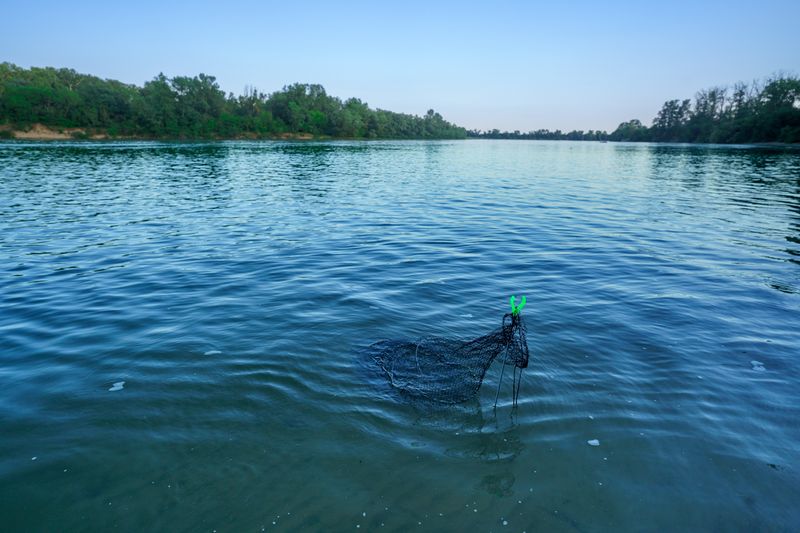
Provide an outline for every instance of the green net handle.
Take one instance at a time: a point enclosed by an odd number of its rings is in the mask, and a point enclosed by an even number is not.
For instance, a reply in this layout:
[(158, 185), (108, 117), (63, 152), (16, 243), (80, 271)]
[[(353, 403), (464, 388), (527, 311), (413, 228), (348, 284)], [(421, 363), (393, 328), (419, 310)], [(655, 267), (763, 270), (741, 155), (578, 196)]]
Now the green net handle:
[(515, 305), (515, 301), (516, 297), (512, 295), (509, 302), (510, 304), (512, 315), (517, 316), (519, 315), (521, 311), (524, 307), (526, 303), (526, 296), (522, 295), (519, 306)]

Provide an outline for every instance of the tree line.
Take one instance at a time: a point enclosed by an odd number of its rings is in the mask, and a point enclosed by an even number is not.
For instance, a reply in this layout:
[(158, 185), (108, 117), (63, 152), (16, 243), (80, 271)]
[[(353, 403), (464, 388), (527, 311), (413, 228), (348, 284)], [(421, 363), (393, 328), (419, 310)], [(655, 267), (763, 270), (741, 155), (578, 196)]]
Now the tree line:
[(550, 140), (585, 140), (598, 141), (607, 140), (609, 136), (607, 132), (590, 130), (586, 132), (579, 130), (575, 130), (568, 132), (563, 132), (560, 130), (551, 131), (547, 129), (534, 130), (527, 132), (520, 132), (518, 129), (512, 132), (493, 129), (488, 131), (474, 130), (467, 130), (467, 136), (473, 138), (506, 139)]
[(71, 69), (46, 67), (25, 69), (10, 63), (0, 63), (0, 123), (10, 124), (14, 129), (24, 129), (35, 123), (57, 128), (80, 128), (113, 136), (190, 139), (219, 138), (267, 138), (290, 134), (307, 134), (315, 136), (343, 138), (458, 139), (466, 137), (466, 130), (443, 119), (440, 114), (430, 109), (423, 117), (372, 108), (357, 98), (341, 99), (328, 95), (321, 85), (295, 83), (269, 95), (249, 87), (242, 95), (226, 94), (220, 89), (214, 76), (205, 75), (168, 77), (160, 74), (140, 87), (79, 73)]
[[(313, 136), (343, 138), (456, 139), (468, 137), (499, 139), (591, 140), (714, 143), (800, 142), (800, 77), (785, 75), (776, 75), (762, 82), (738, 83), (731, 87), (715, 87), (696, 93), (694, 100), (667, 100), (648, 128), (638, 119), (621, 123), (614, 132), (577, 130), (566, 132), (542, 129), (524, 132), (466, 130), (445, 120), (431, 109), (422, 117), (372, 108), (357, 98), (341, 99), (328, 95), (321, 85), (295, 83), (269, 95), (249, 87), (242, 95), (224, 94), (212, 75), (166, 77), (161, 73), (141, 87), (78, 73), (72, 69), (36, 68), (25, 69), (10, 63), (0, 63), (0, 123), (21, 130), (38, 123), (57, 128), (79, 128), (112, 136), (191, 139), (196, 138), (267, 138), (285, 135), (306, 134)], [(11, 135), (5, 129), (0, 134)]]
[(715, 87), (697, 92), (694, 99), (670, 100), (666, 101), (648, 128), (638, 119), (621, 123), (610, 135), (604, 131), (567, 131), (542, 129), (528, 132), (491, 130), (467, 130), (467, 137), (499, 139), (572, 140), (656, 142), (717, 143), (800, 143), (800, 77), (785, 75), (776, 75), (762, 82), (738, 83), (731, 87)]
[(620, 141), (682, 142), (695, 143), (800, 143), (800, 77), (786, 75), (776, 75), (762, 82), (757, 81), (750, 84), (740, 82), (731, 87), (715, 87), (698, 92), (694, 99), (672, 100), (666, 101), (648, 128), (638, 120), (624, 122), (608, 136), (609, 140)]

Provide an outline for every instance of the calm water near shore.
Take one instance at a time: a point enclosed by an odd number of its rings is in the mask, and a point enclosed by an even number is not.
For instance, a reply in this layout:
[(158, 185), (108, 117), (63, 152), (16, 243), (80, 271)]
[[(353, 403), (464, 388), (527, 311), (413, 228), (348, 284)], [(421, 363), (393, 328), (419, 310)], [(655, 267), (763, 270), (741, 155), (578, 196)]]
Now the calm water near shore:
[[(473, 140), (448, 142), (1, 143), (0, 148), (0, 531), (798, 531), (800, 521), (800, 150), (783, 148)], [(498, 328), (511, 294), (524, 295), (531, 361), (514, 411), (508, 379), (493, 410), (500, 365), (493, 366), (477, 400), (455, 407), (432, 408), (398, 398), (364, 355), (363, 347), (378, 340), (440, 335), (468, 339)]]

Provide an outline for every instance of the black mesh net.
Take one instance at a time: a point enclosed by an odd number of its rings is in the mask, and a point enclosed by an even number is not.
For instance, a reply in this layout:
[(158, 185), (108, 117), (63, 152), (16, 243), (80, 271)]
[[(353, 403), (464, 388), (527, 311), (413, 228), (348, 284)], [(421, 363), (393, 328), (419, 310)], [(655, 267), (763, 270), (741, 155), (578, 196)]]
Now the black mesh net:
[(486, 335), (467, 341), (435, 337), (428, 337), (413, 341), (391, 340), (379, 341), (370, 347), (376, 362), (385, 374), (392, 387), (411, 397), (438, 403), (453, 404), (464, 402), (476, 396), (482, 384), (487, 371), (495, 359), (499, 357), (504, 364), (498, 386), (498, 395), (506, 365), (513, 365), (514, 372), (512, 394), (513, 405), (517, 405), (522, 372), (528, 365), (529, 354), (525, 326), (519, 313), (507, 313), (503, 318), (501, 327)]

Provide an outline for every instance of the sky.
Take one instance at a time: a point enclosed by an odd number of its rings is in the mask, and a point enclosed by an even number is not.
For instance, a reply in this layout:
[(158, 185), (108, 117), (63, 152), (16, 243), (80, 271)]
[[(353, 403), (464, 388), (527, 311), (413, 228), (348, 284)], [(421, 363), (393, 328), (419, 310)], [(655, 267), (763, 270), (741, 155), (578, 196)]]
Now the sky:
[(665, 100), (692, 97), (699, 89), (764, 78), (777, 72), (800, 74), (800, 1), (589, 2), (577, 1), (415, 1), (284, 1), (169, 2), (49, 1), (25, 0), (3, 5), (0, 38), (0, 59), (23, 67), (40, 66), (68, 67), (84, 73), (140, 85), (162, 72), (168, 76), (213, 74), (224, 91), (239, 94), (248, 86), (270, 93), (294, 82), (322, 84), (330, 95), (360, 98), (372, 107), (419, 115), (433, 108), (449, 120), (470, 129), (531, 130), (613, 130), (622, 121), (637, 118), (649, 125)]

